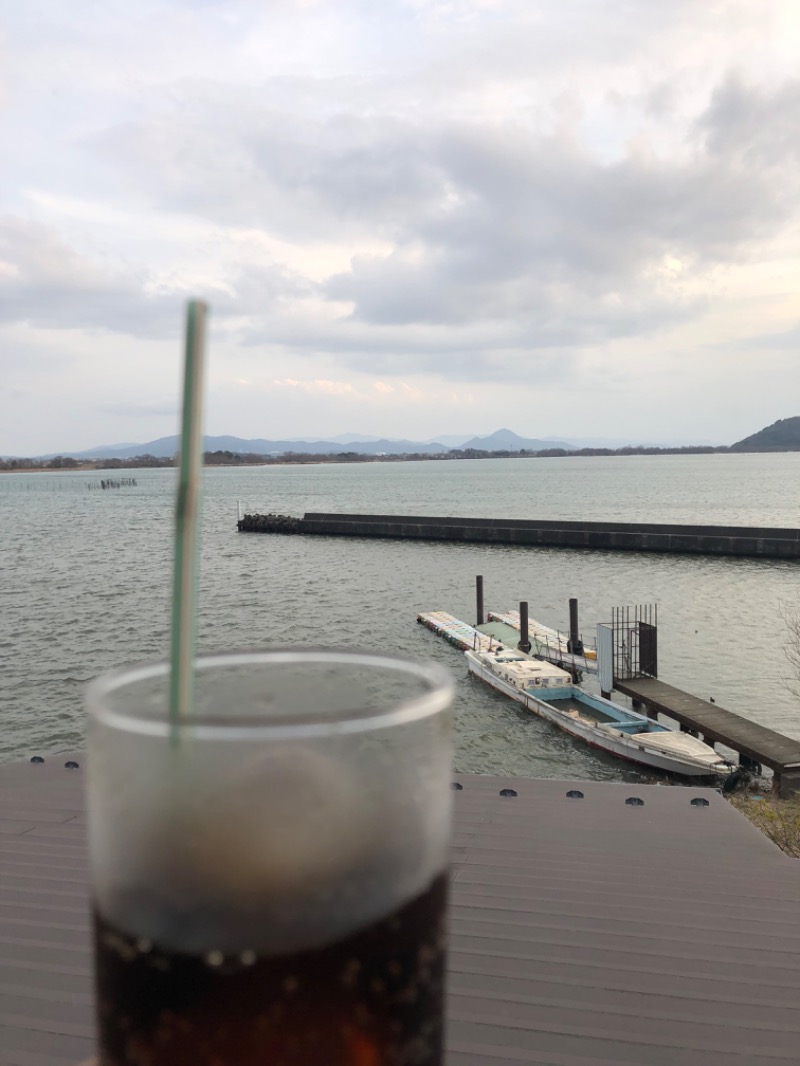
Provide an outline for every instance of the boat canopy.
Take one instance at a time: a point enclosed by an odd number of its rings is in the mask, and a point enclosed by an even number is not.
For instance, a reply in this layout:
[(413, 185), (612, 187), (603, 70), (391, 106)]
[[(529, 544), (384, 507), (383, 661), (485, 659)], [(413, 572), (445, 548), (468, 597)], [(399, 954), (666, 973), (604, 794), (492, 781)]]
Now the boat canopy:
[(490, 651), (468, 652), (501, 679), (520, 689), (537, 688), (563, 688), (572, 686), (572, 678), (570, 673), (548, 662), (530, 658), (515, 650), (502, 647)]

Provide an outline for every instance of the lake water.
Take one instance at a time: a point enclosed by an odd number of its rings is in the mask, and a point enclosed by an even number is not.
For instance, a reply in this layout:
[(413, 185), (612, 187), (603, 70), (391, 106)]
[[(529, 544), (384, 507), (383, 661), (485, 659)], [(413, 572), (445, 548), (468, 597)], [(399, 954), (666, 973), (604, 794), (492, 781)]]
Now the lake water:
[[(293, 643), (372, 648), (440, 662), (456, 676), (457, 770), (525, 776), (636, 780), (639, 772), (582, 746), (468, 676), (461, 654), (415, 623), (418, 611), (441, 609), (474, 622), (474, 575), (484, 575), (487, 608), (508, 609), (527, 598), (533, 618), (566, 629), (569, 596), (578, 596), (582, 631), (589, 636), (618, 604), (658, 603), (660, 677), (800, 740), (800, 700), (790, 694), (781, 604), (800, 604), (800, 563), (756, 560), (304, 537), (243, 535), (236, 532), (237, 509), (299, 515), (312, 510), (481, 517), (613, 520), (800, 527), (800, 454), (563, 458), (210, 469), (205, 472), (198, 638), (202, 649)], [(90, 490), (100, 473), (0, 474), (0, 761), (79, 748), (84, 737), (83, 687), (90, 678), (112, 666), (165, 656), (167, 650), (175, 473), (170, 470), (124, 471), (137, 485), (109, 491)]]

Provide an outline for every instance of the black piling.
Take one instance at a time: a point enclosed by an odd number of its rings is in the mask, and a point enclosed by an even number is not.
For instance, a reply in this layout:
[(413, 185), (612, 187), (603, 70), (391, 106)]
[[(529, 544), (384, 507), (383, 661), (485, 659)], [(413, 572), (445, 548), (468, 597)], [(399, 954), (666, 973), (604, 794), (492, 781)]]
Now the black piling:
[(569, 603), (569, 632), (568, 651), (576, 655), (583, 655), (584, 651), (583, 645), (579, 635), (578, 606), (578, 602), (577, 598), (570, 598)]
[(477, 615), (476, 625), (482, 625), (484, 622), (484, 601), (483, 576), (476, 576), (476, 617)]
[(739, 766), (759, 775), (762, 771), (762, 767), (760, 763), (745, 754), (741, 753), (739, 755)]
[(527, 654), (530, 652), (532, 646), (529, 637), (529, 628), (528, 605), (528, 601), (520, 601), (519, 605), (520, 623), (520, 640), (517, 645), (518, 649)]

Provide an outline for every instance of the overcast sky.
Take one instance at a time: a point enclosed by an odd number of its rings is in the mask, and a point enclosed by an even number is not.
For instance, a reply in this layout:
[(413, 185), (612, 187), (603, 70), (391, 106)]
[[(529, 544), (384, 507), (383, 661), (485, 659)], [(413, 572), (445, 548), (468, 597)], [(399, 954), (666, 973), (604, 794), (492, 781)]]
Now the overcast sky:
[(419, 439), (510, 428), (522, 435), (732, 442), (800, 408), (800, 4), (786, 0), (354, 0), (0, 0), (0, 361), (0, 454), (30, 454), (146, 440), (176, 432), (184, 301), (203, 296), (212, 312), (205, 430), (247, 437), (325, 437), (348, 431)]

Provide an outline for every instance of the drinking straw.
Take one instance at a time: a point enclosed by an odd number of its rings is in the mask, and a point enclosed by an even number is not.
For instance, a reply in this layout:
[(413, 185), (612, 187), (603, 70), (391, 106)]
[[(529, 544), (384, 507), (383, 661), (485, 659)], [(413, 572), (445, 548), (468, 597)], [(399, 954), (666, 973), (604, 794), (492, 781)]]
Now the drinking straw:
[(193, 666), (195, 641), (198, 527), (201, 471), (203, 378), (207, 305), (200, 301), (191, 301), (187, 306), (179, 476), (176, 509), (171, 637), (169, 711), (173, 741), (178, 723), (186, 719), (191, 706), (194, 675)]

